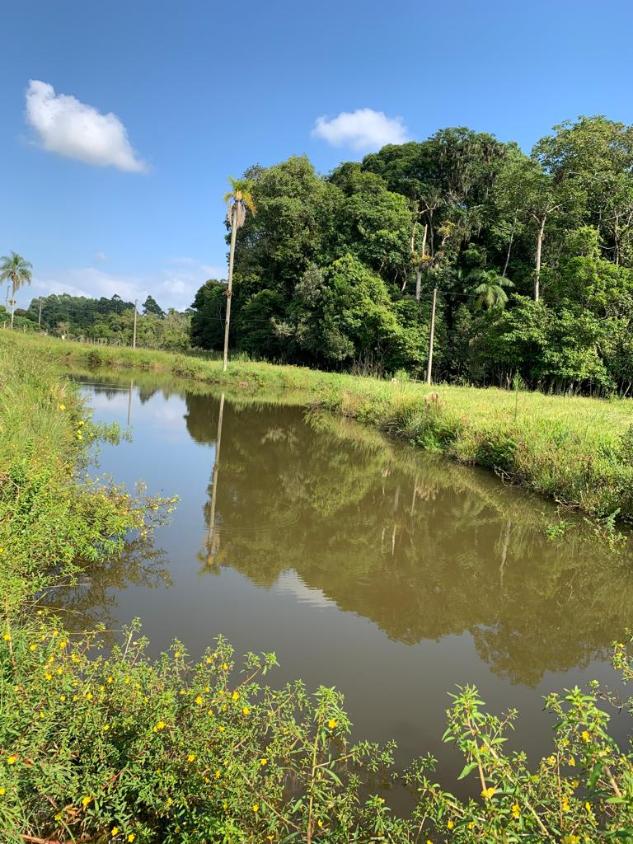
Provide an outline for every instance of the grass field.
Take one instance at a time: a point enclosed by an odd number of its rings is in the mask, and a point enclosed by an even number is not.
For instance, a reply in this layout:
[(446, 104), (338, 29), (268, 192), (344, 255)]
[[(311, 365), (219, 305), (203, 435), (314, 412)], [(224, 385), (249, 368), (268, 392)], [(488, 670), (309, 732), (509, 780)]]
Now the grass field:
[(395, 382), (366, 377), (316, 371), (301, 367), (234, 361), (225, 374), (220, 361), (201, 357), (116, 347), (100, 347), (8, 332), (0, 332), (0, 355), (33, 353), (69, 367), (78, 366), (98, 370), (139, 369), (181, 377), (201, 383), (251, 393), (262, 390), (296, 402), (320, 406), (376, 427), (421, 448), (442, 453), (462, 463), (484, 466), (523, 486), (597, 518), (633, 521), (633, 400), (553, 396), (532, 392), (440, 385), (432, 387), (409, 381)]

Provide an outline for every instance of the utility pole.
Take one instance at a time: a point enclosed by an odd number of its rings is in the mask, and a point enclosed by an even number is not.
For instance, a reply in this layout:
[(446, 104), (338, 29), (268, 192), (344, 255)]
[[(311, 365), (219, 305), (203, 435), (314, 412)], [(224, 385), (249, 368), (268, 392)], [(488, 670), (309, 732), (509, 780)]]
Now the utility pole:
[(231, 309), (232, 293), (233, 273), (237, 226), (237, 215), (238, 207), (237, 202), (234, 202), (231, 208), (231, 234), (227, 290), (226, 314), (224, 344), (223, 365), (223, 371), (226, 372), (228, 364), (229, 333)]
[(134, 314), (133, 333), (133, 337), (132, 348), (135, 349), (136, 347), (137, 322), (137, 308), (138, 300), (136, 299), (134, 303)]
[(436, 311), (437, 289), (436, 285), (433, 290), (430, 331), (429, 342), (428, 364), (427, 367), (427, 377), (426, 381), (428, 385), (432, 385), (432, 373), (433, 355), (434, 343), (435, 321)]

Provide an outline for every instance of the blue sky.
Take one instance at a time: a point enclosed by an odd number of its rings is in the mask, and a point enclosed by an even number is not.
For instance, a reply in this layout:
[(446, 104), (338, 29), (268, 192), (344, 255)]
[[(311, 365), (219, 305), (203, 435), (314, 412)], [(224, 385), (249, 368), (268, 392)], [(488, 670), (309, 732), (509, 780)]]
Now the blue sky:
[(598, 4), (584, 0), (479, 0), (396, 0), (386, 3), (339, 0), (220, 3), (209, 0), (136, 0), (124, 2), (3, 0), (0, 61), (0, 169), (3, 199), (0, 205), (0, 255), (15, 249), (34, 263), (34, 285), (21, 298), (61, 290), (130, 298), (152, 292), (163, 305), (185, 307), (206, 277), (226, 275), (222, 196), (227, 188), (226, 179), (254, 163), (270, 164), (306, 152), (320, 171), (327, 172), (341, 160), (356, 159), (385, 140), (422, 139), (442, 127), (463, 125), (517, 141), (527, 150), (558, 121), (596, 112), (627, 123), (633, 122), (633, 4), (612, 0)]

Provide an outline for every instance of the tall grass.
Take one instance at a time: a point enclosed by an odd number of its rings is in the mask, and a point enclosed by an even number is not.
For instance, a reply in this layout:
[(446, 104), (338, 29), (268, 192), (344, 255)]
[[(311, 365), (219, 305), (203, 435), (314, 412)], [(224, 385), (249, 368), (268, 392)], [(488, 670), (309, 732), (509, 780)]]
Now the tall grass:
[(315, 371), (306, 368), (240, 361), (232, 362), (227, 373), (222, 372), (221, 362), (202, 357), (122, 348), (99, 348), (59, 340), (0, 332), (0, 354), (11, 355), (31, 354), (69, 366), (84, 366), (95, 370), (138, 369), (167, 374), (250, 393), (263, 390), (327, 409), (376, 427), (421, 448), (442, 453), (459, 462), (486, 467), (509, 480), (594, 517), (633, 521), (633, 400), (553, 396), (532, 392), (441, 385), (433, 388), (410, 381), (387, 381), (376, 378)]

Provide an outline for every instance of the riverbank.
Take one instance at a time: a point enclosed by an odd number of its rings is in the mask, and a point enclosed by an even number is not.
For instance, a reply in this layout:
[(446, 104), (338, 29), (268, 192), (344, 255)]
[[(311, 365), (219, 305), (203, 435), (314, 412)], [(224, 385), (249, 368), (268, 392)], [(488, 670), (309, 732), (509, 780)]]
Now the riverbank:
[[(464, 802), (436, 786), (432, 760), (419, 760), (403, 777), (392, 770), (392, 752), (367, 743), (349, 744), (350, 724), (339, 693), (324, 687), (309, 695), (300, 681), (277, 689), (264, 685), (264, 678), (276, 663), (273, 654), (249, 654), (240, 662), (221, 638), (195, 663), (179, 641), (157, 660), (148, 659), (137, 626), (126, 632), (113, 652), (102, 654), (99, 633), (71, 635), (55, 613), (47, 611), (43, 597), (58, 586), (85, 576), (122, 548), (131, 535), (146, 535), (159, 502), (134, 500), (117, 489), (90, 484), (80, 479), (89, 443), (102, 434), (91, 422), (72, 384), (58, 377), (38, 349), (2, 337), (0, 348), (0, 595), (0, 827), (3, 842), (169, 844), (230, 841), (385, 842), (524, 840), (609, 840), (633, 828), (630, 752), (619, 750), (608, 734), (608, 708), (597, 692), (549, 696), (548, 705), (558, 721), (551, 754), (529, 769), (525, 755), (505, 751), (500, 739), (509, 722), (484, 713), (475, 689), (463, 689), (451, 706), (445, 740), (455, 742), (465, 758), (464, 774), (478, 783), (479, 799)], [(360, 781), (374, 777), (406, 784), (416, 796), (416, 808), (405, 818), (393, 817), (381, 796), (361, 797)], [(632, 667), (622, 646), (616, 652), (616, 663), (630, 680)]]
[(633, 521), (633, 399), (599, 399), (579, 397), (549, 396), (540, 393), (439, 385), (432, 388), (408, 381), (390, 382), (374, 378), (322, 372), (299, 367), (234, 361), (223, 374), (220, 360), (117, 347), (100, 347), (46, 338), (0, 332), (0, 353), (11, 354), (11, 347), (27, 350), (64, 365), (103, 369), (147, 370), (185, 378), (204, 384), (229, 387), (239, 391), (271, 391), (351, 417), (419, 447), (441, 453), (462, 463), (482, 466), (555, 501), (599, 519)]

